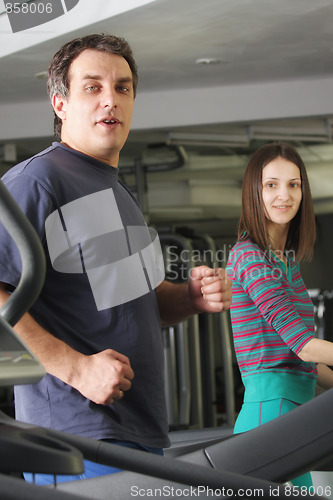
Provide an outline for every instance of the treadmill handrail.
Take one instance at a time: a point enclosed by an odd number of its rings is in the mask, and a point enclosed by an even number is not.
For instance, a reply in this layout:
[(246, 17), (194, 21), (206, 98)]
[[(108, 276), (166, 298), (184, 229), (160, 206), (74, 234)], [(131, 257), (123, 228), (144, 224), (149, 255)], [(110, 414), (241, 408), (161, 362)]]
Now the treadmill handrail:
[(13, 327), (23, 315), (32, 305), (38, 297), (44, 283), (46, 268), (46, 261), (43, 248), (35, 230), (1, 180), (0, 182), (0, 207), (1, 221), (16, 244), (20, 254), (22, 265), (22, 270), (19, 284), (6, 302), (0, 309), (0, 315)]
[[(10, 424), (23, 429), (31, 428), (43, 435), (64, 441), (65, 443), (78, 449), (83, 455), (85, 459), (98, 463), (153, 477), (196, 487), (203, 486), (216, 491), (221, 490), (221, 495), (216, 496), (222, 496), (222, 490), (232, 490), (235, 496), (240, 490), (253, 492), (260, 491), (261, 498), (269, 498), (274, 487), (279, 489), (279, 498), (284, 499), (290, 498), (290, 487), (268, 480), (224, 470), (211, 468), (207, 461), (207, 467), (198, 464), (157, 455), (143, 451), (124, 447), (105, 441), (98, 441), (82, 436), (40, 427), (35, 427), (30, 424), (16, 421), (0, 412), (0, 424)], [(324, 499), (313, 492), (308, 493), (302, 492), (301, 498), (305, 500)], [(112, 488), (112, 474), (110, 480), (110, 488)]]

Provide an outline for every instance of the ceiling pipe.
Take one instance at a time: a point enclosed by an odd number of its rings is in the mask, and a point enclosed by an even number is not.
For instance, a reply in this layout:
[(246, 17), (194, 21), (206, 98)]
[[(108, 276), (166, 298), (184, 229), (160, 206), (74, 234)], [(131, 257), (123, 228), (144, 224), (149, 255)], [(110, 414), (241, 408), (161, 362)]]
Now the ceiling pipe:
[(185, 151), (183, 147), (181, 146), (165, 143), (157, 143), (155, 144), (148, 145), (149, 150), (150, 149), (166, 148), (168, 149), (176, 154), (176, 160), (169, 162), (159, 163), (146, 165), (140, 159), (136, 161), (134, 165), (128, 166), (121, 166), (121, 174), (133, 174), (137, 173), (138, 163), (140, 164), (140, 168), (147, 172), (163, 172), (178, 169), (185, 165), (187, 159)]

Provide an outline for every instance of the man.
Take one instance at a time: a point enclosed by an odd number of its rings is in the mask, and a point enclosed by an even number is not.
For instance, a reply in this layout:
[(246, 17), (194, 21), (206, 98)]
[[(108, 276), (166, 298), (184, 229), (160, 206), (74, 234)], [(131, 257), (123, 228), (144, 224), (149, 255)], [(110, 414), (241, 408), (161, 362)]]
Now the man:
[[(118, 180), (119, 154), (129, 133), (137, 84), (137, 70), (130, 47), (124, 39), (106, 35), (91, 35), (68, 43), (54, 56), (49, 69), (48, 89), (55, 115), (55, 131), (62, 141), (10, 170), (2, 179), (34, 226), (45, 248), (48, 263), (45, 284), (38, 301), (16, 326), (18, 333), (43, 363), (47, 374), (39, 384), (15, 387), (16, 417), (20, 420), (97, 439), (109, 440), (125, 446), (133, 446), (157, 453), (169, 444), (163, 380), (163, 351), (160, 326), (174, 323), (200, 312), (218, 312), (230, 307), (231, 299), (231, 284), (223, 270), (213, 270), (203, 266), (194, 269), (188, 284), (176, 285), (154, 278), (154, 257), (143, 217), (133, 197)], [(16, 247), (1, 227), (0, 234), (0, 302), (7, 300), (10, 289), (17, 286), (20, 274), (20, 263)], [(86, 463), (86, 478), (107, 473), (111, 469)]]

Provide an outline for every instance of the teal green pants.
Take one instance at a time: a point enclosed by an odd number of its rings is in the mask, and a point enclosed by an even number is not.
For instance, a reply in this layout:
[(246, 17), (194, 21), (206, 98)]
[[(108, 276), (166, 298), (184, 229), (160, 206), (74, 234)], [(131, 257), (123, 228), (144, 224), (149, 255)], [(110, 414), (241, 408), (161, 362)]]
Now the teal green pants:
[[(249, 402), (243, 403), (241, 410), (237, 418), (234, 429), (235, 434), (248, 431), (276, 418), (279, 416), (292, 410), (299, 405), (291, 401), (282, 398), (260, 402)], [(307, 473), (292, 480), (292, 484), (296, 486), (305, 486), (309, 488), (312, 484), (311, 473)]]

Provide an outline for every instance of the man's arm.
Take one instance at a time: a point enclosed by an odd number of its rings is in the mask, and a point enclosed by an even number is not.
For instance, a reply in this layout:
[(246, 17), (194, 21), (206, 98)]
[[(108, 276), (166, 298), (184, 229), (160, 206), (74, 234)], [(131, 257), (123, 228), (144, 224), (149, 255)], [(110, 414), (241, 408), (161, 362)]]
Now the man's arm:
[[(49, 374), (53, 375), (76, 389), (84, 396), (97, 404), (108, 405), (123, 396), (123, 391), (129, 391), (134, 374), (127, 357), (113, 350), (109, 349), (93, 355), (87, 356), (76, 351), (66, 344), (49, 333), (34, 320), (30, 314), (26, 313), (15, 326), (15, 330), (22, 339), (34, 353)], [(5, 284), (0, 283), (0, 307), (8, 299), (9, 295), (5, 289)]]
[(190, 278), (188, 283), (180, 284), (174, 284), (166, 281), (162, 282), (157, 289), (157, 296), (162, 325), (165, 326), (171, 325), (185, 320), (194, 314), (205, 312), (221, 312), (230, 308), (232, 298), (231, 281), (227, 277), (226, 271), (220, 268), (216, 269), (212, 269), (206, 266), (198, 266), (191, 270)]

